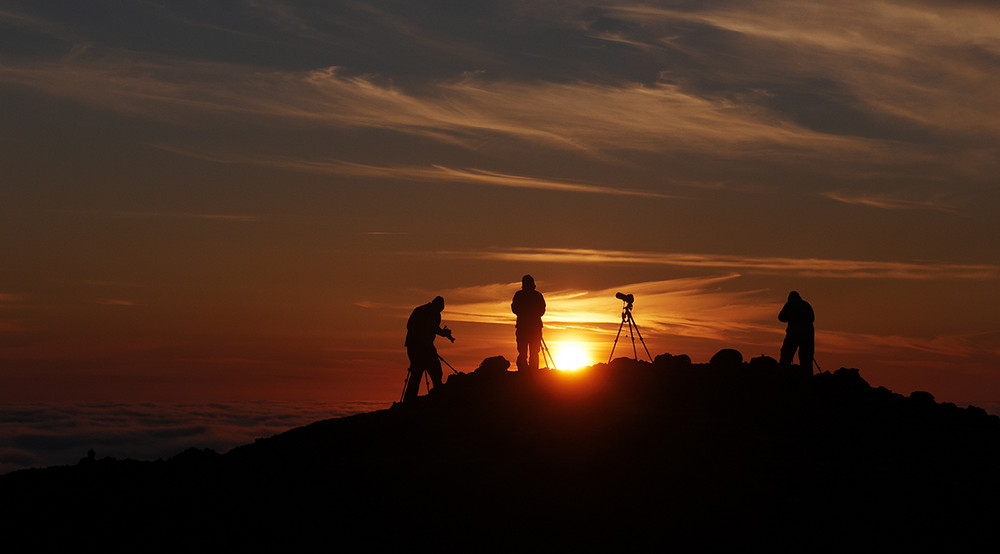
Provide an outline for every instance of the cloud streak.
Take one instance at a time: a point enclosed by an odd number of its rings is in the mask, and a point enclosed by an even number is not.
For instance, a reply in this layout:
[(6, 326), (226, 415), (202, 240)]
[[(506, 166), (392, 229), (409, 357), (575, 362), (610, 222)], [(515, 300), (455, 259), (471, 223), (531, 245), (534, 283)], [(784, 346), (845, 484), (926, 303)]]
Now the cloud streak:
[(99, 298), (95, 302), (102, 305), (113, 306), (131, 307), (137, 305), (137, 303), (131, 300), (117, 299)]
[(0, 82), (26, 87), (93, 107), (173, 124), (201, 125), (205, 116), (255, 118), (266, 126), (274, 118), (349, 129), (357, 127), (388, 130), (475, 149), (478, 139), (492, 134), (510, 137), (527, 144), (603, 157), (617, 151), (723, 151), (731, 155), (753, 155), (780, 149), (790, 153), (849, 152), (867, 158), (879, 145), (861, 139), (836, 137), (818, 133), (766, 116), (751, 108), (692, 95), (671, 84), (528, 83), (485, 80), (474, 76), (432, 83), (419, 95), (367, 76), (348, 76), (335, 67), (298, 73), (259, 70), (235, 65), (177, 60), (162, 62), (122, 57), (114, 62), (78, 58), (62, 63), (42, 63), (0, 66)]
[[(614, 333), (621, 321), (620, 302), (614, 297), (618, 291), (627, 291), (640, 299), (634, 309), (637, 319), (641, 313), (643, 328), (675, 335), (712, 339), (732, 338), (737, 335), (762, 329), (755, 321), (772, 317), (773, 307), (759, 299), (760, 291), (723, 291), (722, 286), (740, 276), (732, 274), (722, 276), (678, 279), (622, 284), (598, 290), (560, 289), (544, 291), (548, 307), (544, 319), (549, 329), (569, 329), (603, 336)], [(520, 287), (520, 283), (504, 283), (452, 289), (441, 293), (446, 299), (448, 320), (509, 326), (515, 320), (506, 301)]]
[(423, 182), (444, 182), (486, 186), (556, 191), (561, 192), (641, 197), (667, 199), (684, 198), (659, 192), (572, 182), (564, 180), (543, 178), (472, 168), (453, 168), (442, 165), (421, 166), (380, 166), (356, 163), (333, 159), (317, 160), (290, 158), (249, 157), (218, 154), (196, 153), (166, 146), (159, 148), (181, 155), (223, 163), (247, 164), (285, 170), (317, 174)]
[(724, 255), (558, 248), (508, 248), (477, 251), (440, 251), (435, 254), (445, 257), (518, 262), (588, 264), (637, 264), (709, 269), (728, 269), (747, 273), (766, 274), (786, 274), (808, 277), (857, 279), (862, 278), (893, 279), (935, 279), (986, 280), (1000, 278), (1000, 266), (987, 264), (962, 264), (843, 260), (813, 258), (757, 257)]
[(929, 200), (925, 201), (904, 199), (883, 195), (877, 195), (865, 193), (853, 193), (833, 191), (828, 191), (819, 194), (822, 196), (835, 201), (847, 204), (858, 205), (889, 210), (925, 210), (949, 213), (956, 213), (957, 211), (953, 206), (937, 201)]
[(963, 134), (985, 133), (995, 137), (1000, 133), (1000, 117), (995, 96), (981, 93), (1000, 86), (1000, 77), (995, 70), (995, 59), (1000, 53), (1000, 9), (995, 4), (885, 1), (875, 3), (853, 0), (831, 4), (791, 0), (777, 1), (769, 0), (711, 5), (704, 9), (685, 11), (628, 3), (611, 8), (621, 18), (648, 24), (667, 21), (695, 23), (737, 34), (748, 40), (751, 49), (777, 45), (781, 48), (766, 50), (776, 57), (762, 68), (767, 72), (792, 67), (800, 79), (809, 75), (827, 77), (847, 87), (874, 114), (896, 117), (939, 130)]
[(854, 333), (842, 331), (823, 331), (818, 340), (822, 341), (826, 350), (844, 354), (857, 352), (887, 356), (890, 350), (907, 350), (919, 353), (952, 358), (981, 358), (985, 357), (1000, 358), (1000, 352), (997, 348), (999, 332), (952, 334), (924, 337), (918, 337), (898, 335), (879, 335), (867, 333)]
[(179, 212), (131, 212), (117, 211), (108, 213), (114, 217), (126, 219), (156, 219), (160, 218), (171, 219), (184, 219), (229, 222), (249, 222), (261, 220), (258, 216), (250, 215), (201, 213), (193, 212), (189, 213)]

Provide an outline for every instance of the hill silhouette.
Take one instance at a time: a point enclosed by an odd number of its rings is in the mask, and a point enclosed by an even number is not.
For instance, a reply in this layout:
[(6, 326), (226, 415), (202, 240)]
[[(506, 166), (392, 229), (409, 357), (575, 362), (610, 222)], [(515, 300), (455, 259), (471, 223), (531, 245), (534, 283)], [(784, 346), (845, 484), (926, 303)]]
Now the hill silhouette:
[(862, 548), (921, 551), (995, 545), (1000, 487), (1000, 419), (978, 408), (935, 402), (931, 394), (918, 392), (905, 396), (868, 385), (855, 368), (814, 375), (761, 356), (747, 363), (728, 352), (707, 364), (692, 364), (687, 356), (661, 355), (652, 363), (621, 359), (574, 374), (544, 371), (534, 376), (502, 371), (456, 374), (428, 396), (384, 410), (318, 422), (221, 453), (191, 449), (163, 462), (83, 458), (78, 465), (19, 471), (0, 477), (1, 531), (10, 544), (24, 539), (34, 550), (79, 549), (111, 551), (296, 551), (308, 549), (379, 551), (395, 548), (475, 551), (555, 549), (708, 550), (855, 551)]

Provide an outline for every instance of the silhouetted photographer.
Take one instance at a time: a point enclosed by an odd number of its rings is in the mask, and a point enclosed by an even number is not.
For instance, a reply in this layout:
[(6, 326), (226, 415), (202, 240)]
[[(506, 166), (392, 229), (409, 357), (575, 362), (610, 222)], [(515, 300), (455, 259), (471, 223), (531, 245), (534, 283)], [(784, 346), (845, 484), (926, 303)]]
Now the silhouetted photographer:
[(814, 313), (810, 304), (802, 299), (798, 292), (791, 291), (786, 302), (778, 316), (779, 321), (787, 323), (786, 334), (780, 353), (780, 365), (791, 365), (797, 349), (800, 366), (811, 373), (812, 369), (814, 353)]
[(442, 373), (441, 360), (434, 345), (435, 336), (443, 336), (454, 342), (451, 330), (446, 327), (441, 327), (441, 313), (444, 308), (444, 300), (441, 296), (437, 296), (429, 303), (416, 307), (412, 312), (407, 323), (407, 332), (405, 343), (410, 364), (409, 374), (403, 396), (404, 403), (417, 397), (421, 379), (425, 371), (436, 388), (442, 385)]
[(535, 283), (532, 275), (524, 275), (522, 279), (522, 289), (514, 294), (511, 305), (511, 310), (517, 317), (515, 331), (518, 355), (516, 363), (519, 372), (527, 371), (536, 372), (539, 367), (539, 354), (542, 342), (542, 316), (545, 312), (546, 305), (542, 294), (535, 289)]

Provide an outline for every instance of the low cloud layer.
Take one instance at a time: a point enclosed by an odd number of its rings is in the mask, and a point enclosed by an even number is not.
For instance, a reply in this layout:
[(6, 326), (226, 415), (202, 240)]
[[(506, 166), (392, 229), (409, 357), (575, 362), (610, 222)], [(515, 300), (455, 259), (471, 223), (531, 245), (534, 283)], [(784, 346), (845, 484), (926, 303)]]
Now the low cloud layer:
[(171, 457), (189, 448), (209, 448), (223, 453), (234, 447), (316, 421), (386, 408), (385, 403), (369, 402), (344, 403), (296, 402), (235, 402), (209, 404), (99, 403), (64, 405), (33, 403), (5, 403), (0, 412), (0, 473), (31, 467), (74, 464), (93, 449), (99, 459), (106, 457), (152, 460)]

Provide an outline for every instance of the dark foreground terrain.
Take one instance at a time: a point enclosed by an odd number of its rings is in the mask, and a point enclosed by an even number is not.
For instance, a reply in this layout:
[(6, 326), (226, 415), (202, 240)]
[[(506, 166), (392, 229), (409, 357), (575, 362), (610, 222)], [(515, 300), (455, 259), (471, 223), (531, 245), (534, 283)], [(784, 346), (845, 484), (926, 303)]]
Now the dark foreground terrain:
[(20, 471), (0, 477), (0, 531), (7, 545), (25, 541), (27, 551), (387, 551), (391, 548), (458, 551), (527, 550), (701, 551), (766, 549), (788, 551), (959, 551), (972, 547), (995, 548), (1000, 509), (1000, 419), (979, 409), (937, 403), (927, 392), (903, 396), (867, 384), (855, 369), (811, 376), (762, 358), (744, 364), (718, 355), (713, 364), (691, 364), (687, 357), (662, 355), (653, 364), (622, 359), (575, 376), (547, 372), (534, 376), (506, 372), (454, 374), (444, 387), (410, 405), (345, 418), (322, 421), (221, 454), (191, 449), (167, 461), (83, 460), (75, 466)]

